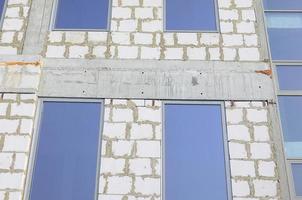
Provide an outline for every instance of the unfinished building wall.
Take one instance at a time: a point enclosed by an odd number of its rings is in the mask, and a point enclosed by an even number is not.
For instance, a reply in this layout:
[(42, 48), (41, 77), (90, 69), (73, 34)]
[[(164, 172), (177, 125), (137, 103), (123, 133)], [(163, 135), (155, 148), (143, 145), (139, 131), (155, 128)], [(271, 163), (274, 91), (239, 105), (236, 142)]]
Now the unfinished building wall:
[(168, 32), (164, 31), (163, 8), (164, 0), (135, 0), (131, 1), (127, 0), (112, 0), (112, 11), (111, 26), (109, 32), (61, 31), (51, 31), (47, 34), (44, 48), (42, 55), (51, 58), (95, 58), (118, 59), (145, 59), (188, 60), (213, 60), (236, 61), (261, 61), (260, 48), (265, 48), (265, 45), (260, 42), (260, 34), (256, 17), (257, 0), (218, 0), (218, 12), (219, 22), (220, 30), (216, 32), (195, 32), (190, 33), (172, 32)]
[(29, 156), (29, 152), (32, 136), (34, 115), (35, 117), (36, 100), (37, 98), (35, 94), (1, 93), (2, 96), (0, 102), (0, 152), (0, 200), (6, 200), (21, 199), (24, 192), (25, 182), (27, 171), (27, 165)]
[[(29, 152), (35, 146), (32, 142), (38, 135), (38, 131), (33, 131), (33, 123), (39, 116), (36, 107), (39, 97), (86, 98), (105, 99), (105, 114), (103, 124), (101, 162), (99, 181), (98, 197), (102, 200), (163, 200), (162, 182), (164, 176), (162, 172), (163, 150), (163, 128), (165, 121), (162, 116), (164, 99), (171, 101), (181, 99), (185, 102), (189, 100), (200, 102), (207, 100), (219, 100), (225, 102), (231, 182), (233, 200), (282, 200), (282, 189), (279, 184), (281, 171), (276, 159), (276, 145), (274, 141), (272, 120), (269, 107), (265, 101), (273, 99), (273, 86), (270, 77), (270, 66), (266, 59), (266, 47), (261, 30), (263, 26), (262, 18), (256, 16), (259, 11), (259, 0), (217, 0), (220, 31), (212, 33), (208, 32), (185, 33), (164, 31), (164, 0), (112, 0), (111, 30), (100, 32), (78, 31), (50, 31), (49, 26), (50, 20), (42, 23), (41, 27), (30, 26), (40, 31), (38, 36), (43, 41), (37, 44), (29, 42), (23, 47), (23, 41), (35, 35), (25, 35), (30, 0), (9, 0), (0, 37), (0, 54), (20, 54), (25, 47), (26, 53), (34, 47), (40, 45), (42, 49), (35, 53), (44, 56), (45, 65), (41, 72), (34, 58), (25, 61), (32, 62), (25, 65), (15, 62), (18, 58), (2, 58), (6, 61), (14, 61), (0, 67), (0, 200), (25, 199), (30, 180), (28, 162), (33, 162), (34, 158)], [(38, 21), (46, 15), (50, 14), (53, 7), (45, 5), (45, 12), (40, 12)], [(175, 60), (160, 62), (145, 62), (144, 60)], [(38, 85), (42, 76), (42, 85)]]
[(161, 101), (143, 100), (113, 100), (107, 99), (105, 106), (105, 112), (103, 134), (101, 167), (101, 171), (99, 193), (99, 199), (117, 200), (125, 198), (132, 199), (142, 198), (159, 200), (161, 193), (161, 133), (162, 118), (161, 115)]
[(267, 104), (264, 102), (250, 101), (252, 102), (226, 102), (226, 111), (230, 161), (232, 181), (232, 187), (234, 200), (265, 199), (277, 199), (281, 198), (280, 194), (279, 175), (277, 168), (277, 162), (274, 150), (276, 148), (272, 138), (272, 125)]
[(28, 21), (28, 17), (30, 8), (31, 0), (7, 0), (7, 5), (4, 9), (4, 16), (2, 20), (2, 28), (0, 34), (0, 54), (5, 55), (16, 55), (22, 53), (23, 45), (26, 29)]
[[(0, 66), (0, 81), (1, 85), (0, 100), (0, 200), (13, 200), (22, 199), (24, 193), (28, 167), (28, 161), (30, 158), (30, 149), (33, 136), (33, 127), (37, 103), (37, 95), (35, 92), (38, 88), (40, 77), (40, 66), (36, 65), (33, 61), (36, 58), (22, 58), (22, 60), (26, 60), (29, 62), (24, 62), (19, 59), (19, 63), (5, 62), (1, 62), (2, 66)], [(12, 56), (11, 59), (15, 60)]]
[[(162, 119), (162, 101), (142, 100), (117, 100), (107, 99), (105, 107), (105, 116), (102, 147), (101, 174), (100, 177), (99, 197), (106, 200), (141, 199), (156, 200), (161, 199), (162, 192), (161, 185), (163, 176), (161, 168), (163, 147), (162, 138), (162, 127), (165, 119)], [(231, 168), (232, 195), (235, 200), (266, 199), (280, 199), (280, 194), (279, 177), (274, 150), (274, 144), (271, 138), (272, 131), (271, 124), (269, 117), (269, 110), (265, 102), (257, 101), (250, 102), (225, 102), (226, 106), (226, 111), (229, 152), (229, 160)]]
[[(162, 101), (144, 100), (122, 100), (106, 99), (102, 138), (101, 167), (99, 183), (99, 198), (107, 200), (138, 199), (150, 199), (154, 200), (161, 199), (162, 191), (162, 157), (163, 146), (162, 141), (162, 126), (164, 122), (162, 118)], [(271, 138), (272, 130), (267, 105), (262, 102), (239, 102), (231, 103), (226, 101), (226, 110), (229, 153), (229, 160), (231, 168), (232, 194), (235, 200), (263, 199), (280, 199), (279, 177), (274, 150), (274, 144)], [(36, 94), (12, 94), (4, 93), (1, 102), (0, 132), (1, 137), (0, 192), (2, 199), (21, 199), (25, 192), (24, 187), (25, 179), (29, 178), (27, 174), (27, 165), (29, 157), (30, 146), (33, 137), (37, 137), (38, 132), (32, 135), (33, 127), (33, 122), (36, 106)]]

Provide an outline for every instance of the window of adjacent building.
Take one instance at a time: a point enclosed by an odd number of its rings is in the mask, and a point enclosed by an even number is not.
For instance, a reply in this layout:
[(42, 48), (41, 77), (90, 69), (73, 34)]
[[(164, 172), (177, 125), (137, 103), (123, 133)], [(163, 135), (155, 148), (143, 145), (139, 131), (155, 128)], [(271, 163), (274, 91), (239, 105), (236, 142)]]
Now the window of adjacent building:
[(168, 31), (217, 31), (217, 19), (216, 4), (216, 0), (189, 0), (191, 1), (185, 0), (165, 0), (165, 30)]
[(291, 164), (293, 174), (293, 178), (295, 185), (295, 194), (296, 192), (297, 196), (300, 196), (301, 198), (302, 194), (302, 163), (295, 163)]
[(266, 18), (267, 29), (269, 38), (271, 54), (273, 60), (277, 61), (294, 60), (302, 60), (302, 36), (302, 0), (292, 0), (288, 1), (282, 0), (265, 0), (264, 3)]
[(42, 108), (35, 159), (29, 197), (30, 200), (73, 200), (96, 199), (98, 170), (98, 160), (100, 145), (100, 128), (102, 104), (99, 102), (71, 102), (49, 101), (44, 101)]
[(79, 30), (104, 30), (108, 29), (109, 19), (109, 14), (110, 0), (84, 0), (86, 1), (80, 0), (57, 0), (56, 11), (53, 28), (59, 30), (74, 30), (72, 29)]
[(263, 0), (266, 18), (266, 23), (270, 48), (271, 57), (277, 72), (278, 96), (278, 103), (283, 136), (283, 143), (288, 173), (290, 188), (290, 193), (291, 199), (295, 200), (302, 199), (302, 127), (301, 123), (302, 115), (302, 53), (302, 0)]
[(278, 78), (279, 92), (278, 101), (281, 121), (284, 147), (285, 155), (288, 165), (288, 169), (290, 176), (290, 180), (292, 195), (295, 199), (302, 199), (302, 134), (302, 125), (301, 121), (302, 117), (302, 95), (297, 95), (298, 93), (302, 94), (301, 90), (302, 88), (301, 80), (302, 70), (302, 66), (290, 65), (277, 65), (277, 72)]
[(6, 0), (0, 0), (0, 21), (1, 23), (4, 17), (4, 13), (5, 15), (4, 10), (4, 9), (6, 2)]
[(302, 4), (301, 0), (263, 0), (264, 8), (267, 10), (301, 10), (302, 8)]
[(293, 65), (279, 65), (277, 68), (278, 77), (279, 89), (282, 90), (302, 90), (302, 64), (301, 66)]
[(222, 107), (220, 104), (182, 104), (166, 103), (164, 109), (165, 115), (164, 134), (164, 200), (181, 200), (212, 199), (227, 200), (229, 195), (228, 188), (228, 172), (227, 168), (225, 143)]
[(285, 146), (285, 152), (287, 156), (288, 157), (293, 159), (298, 158), (302, 158), (302, 133), (301, 135), (302, 125), (301, 121), (302, 119), (302, 96), (279, 96), (279, 104), (281, 116), (281, 120), (283, 129), (283, 135)]

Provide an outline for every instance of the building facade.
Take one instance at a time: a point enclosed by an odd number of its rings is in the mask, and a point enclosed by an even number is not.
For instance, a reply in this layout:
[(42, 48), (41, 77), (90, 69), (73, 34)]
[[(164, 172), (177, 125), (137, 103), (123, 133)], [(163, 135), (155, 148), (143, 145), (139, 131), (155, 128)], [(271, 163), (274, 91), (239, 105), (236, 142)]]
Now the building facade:
[(183, 0), (98, 0), (74, 1), (52, 0), (5, 0), (0, 7), (2, 12), (0, 42), (0, 200), (74, 199), (125, 200), (174, 200), (203, 198), (213, 200), (302, 200), (301, 135), (299, 131), (301, 85), (299, 62), (302, 56), (299, 43), (299, 32), (302, 27), (302, 3), (297, 0), (208, 0), (187, 2)]

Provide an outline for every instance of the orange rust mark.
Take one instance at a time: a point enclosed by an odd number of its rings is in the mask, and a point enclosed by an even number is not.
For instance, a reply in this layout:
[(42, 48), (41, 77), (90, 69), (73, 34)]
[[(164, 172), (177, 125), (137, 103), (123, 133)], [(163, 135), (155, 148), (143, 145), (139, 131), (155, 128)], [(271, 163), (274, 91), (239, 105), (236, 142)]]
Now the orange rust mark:
[(269, 70), (257, 70), (254, 72), (266, 75), (272, 77), (272, 69), (267, 69)]
[(42, 65), (42, 62), (40, 61), (29, 62), (21, 61), (8, 61), (6, 62), (0, 62), (0, 65), (8, 66), (21, 65), (30, 65), (37, 66), (37, 67)]

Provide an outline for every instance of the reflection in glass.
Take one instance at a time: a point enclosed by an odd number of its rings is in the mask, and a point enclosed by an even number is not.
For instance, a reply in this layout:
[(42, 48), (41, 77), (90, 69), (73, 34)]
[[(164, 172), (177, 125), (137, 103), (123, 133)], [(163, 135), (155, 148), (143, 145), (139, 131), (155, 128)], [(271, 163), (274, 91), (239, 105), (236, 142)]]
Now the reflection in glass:
[(291, 166), (292, 166), (292, 170), (294, 182), (295, 190), (297, 196), (302, 196), (302, 163), (292, 163)]
[(57, 10), (55, 22), (54, 27), (56, 29), (107, 29), (108, 24), (108, 20), (109, 0), (84, 0), (86, 1), (80, 0), (58, 0)]
[(217, 31), (216, 17), (215, 10), (215, 0), (189, 0), (191, 1), (185, 0), (166, 0), (166, 17), (165, 21), (166, 25), (166, 30), (170, 31), (181, 30), (188, 31), (192, 30), (199, 31)]
[(302, 157), (302, 96), (279, 96), (279, 103), (281, 120), (282, 124), (283, 134), (285, 145), (285, 150), (288, 158), (293, 158)]
[(272, 58), (274, 60), (302, 60), (302, 36), (301, 38), (302, 32), (302, 13), (298, 12), (291, 13), (281, 12), (266, 12), (267, 30), (268, 30), (269, 40)]
[(44, 102), (40, 125), (38, 143), (32, 181), (30, 196), (30, 200), (94, 200), (96, 193), (96, 188), (97, 166), (99, 142), (101, 107), (101, 103), (60, 102)]
[(302, 66), (277, 66), (277, 72), (279, 85), (279, 89), (282, 90), (302, 90)]
[(225, 162), (224, 144), (221, 107), (220, 105), (194, 105), (168, 104), (165, 107), (165, 200), (190, 200), (205, 199), (218, 200), (227, 199), (227, 188)]
[(302, 1), (300, 0), (263, 0), (264, 8), (266, 10), (302, 10)]

